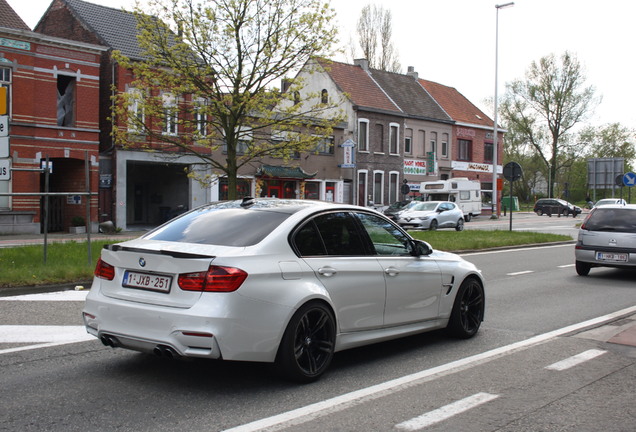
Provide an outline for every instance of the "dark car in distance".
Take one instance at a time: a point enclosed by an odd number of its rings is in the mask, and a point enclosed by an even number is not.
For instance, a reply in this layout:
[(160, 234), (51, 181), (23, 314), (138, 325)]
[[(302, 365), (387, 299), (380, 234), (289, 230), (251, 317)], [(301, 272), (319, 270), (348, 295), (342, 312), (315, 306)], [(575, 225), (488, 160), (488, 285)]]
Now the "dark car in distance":
[(549, 216), (556, 215), (560, 215), (567, 216), (571, 215), (575, 217), (583, 212), (581, 208), (566, 201), (561, 199), (551, 198), (543, 198), (536, 201), (533, 211), (538, 215), (541, 216), (545, 214)]

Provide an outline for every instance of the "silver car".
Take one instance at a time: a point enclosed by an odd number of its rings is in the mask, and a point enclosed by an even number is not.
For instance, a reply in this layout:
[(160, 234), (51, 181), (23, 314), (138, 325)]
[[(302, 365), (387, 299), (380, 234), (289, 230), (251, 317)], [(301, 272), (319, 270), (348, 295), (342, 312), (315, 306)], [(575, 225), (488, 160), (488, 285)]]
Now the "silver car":
[(464, 217), (463, 212), (455, 203), (447, 201), (424, 201), (411, 206), (397, 214), (397, 221), (400, 226), (406, 229), (413, 229), (436, 230), (439, 228), (454, 228), (458, 231), (464, 230)]
[(597, 203), (593, 206), (596, 207), (604, 205), (609, 205), (613, 204), (624, 205), (626, 204), (625, 200), (618, 198), (605, 198), (607, 199), (602, 199), (596, 202)]
[(277, 369), (291, 379), (303, 382), (317, 379), (325, 372), (335, 352), (359, 346), (437, 329), (446, 329), (453, 337), (468, 338), (476, 334), (483, 319), (485, 302), (484, 283), (481, 273), (474, 265), (453, 254), (433, 250), (426, 242), (415, 240), (380, 213), (362, 207), (305, 200), (247, 199), (236, 201), (212, 203), (190, 211), (137, 239), (103, 248), (83, 311), (86, 330), (107, 345), (151, 353), (164, 357), (190, 357), (275, 363)]
[(582, 224), (578, 236), (578, 240), (575, 247), (575, 264), (577, 273), (582, 276), (587, 276), (592, 267), (636, 268), (636, 205), (619, 205), (604, 205), (593, 208)]

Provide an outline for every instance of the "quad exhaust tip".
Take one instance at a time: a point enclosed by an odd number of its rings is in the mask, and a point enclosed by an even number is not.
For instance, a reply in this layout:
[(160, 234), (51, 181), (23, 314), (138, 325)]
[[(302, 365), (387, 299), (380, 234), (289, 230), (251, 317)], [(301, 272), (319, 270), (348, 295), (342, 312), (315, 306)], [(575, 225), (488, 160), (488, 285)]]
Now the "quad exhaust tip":
[(162, 345), (158, 345), (153, 349), (153, 353), (159, 357), (164, 357), (170, 359), (175, 359), (181, 356), (172, 348), (168, 346)]

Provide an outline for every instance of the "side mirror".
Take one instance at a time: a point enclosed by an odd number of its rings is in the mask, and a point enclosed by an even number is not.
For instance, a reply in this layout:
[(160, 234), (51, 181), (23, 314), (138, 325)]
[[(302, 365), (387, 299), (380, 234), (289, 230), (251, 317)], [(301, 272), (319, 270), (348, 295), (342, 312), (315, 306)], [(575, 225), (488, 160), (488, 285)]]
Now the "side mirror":
[(426, 256), (430, 255), (433, 251), (432, 247), (427, 242), (419, 240), (413, 240), (412, 243), (411, 255), (419, 257), (420, 256)]

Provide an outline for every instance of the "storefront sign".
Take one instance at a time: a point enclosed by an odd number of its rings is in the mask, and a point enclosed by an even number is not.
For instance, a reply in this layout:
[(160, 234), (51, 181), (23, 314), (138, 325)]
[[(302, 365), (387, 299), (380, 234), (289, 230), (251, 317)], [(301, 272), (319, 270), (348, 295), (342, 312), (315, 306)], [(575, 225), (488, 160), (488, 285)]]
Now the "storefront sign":
[(403, 166), (403, 173), (406, 175), (427, 175), (427, 163), (425, 160), (421, 160), (405, 159)]

